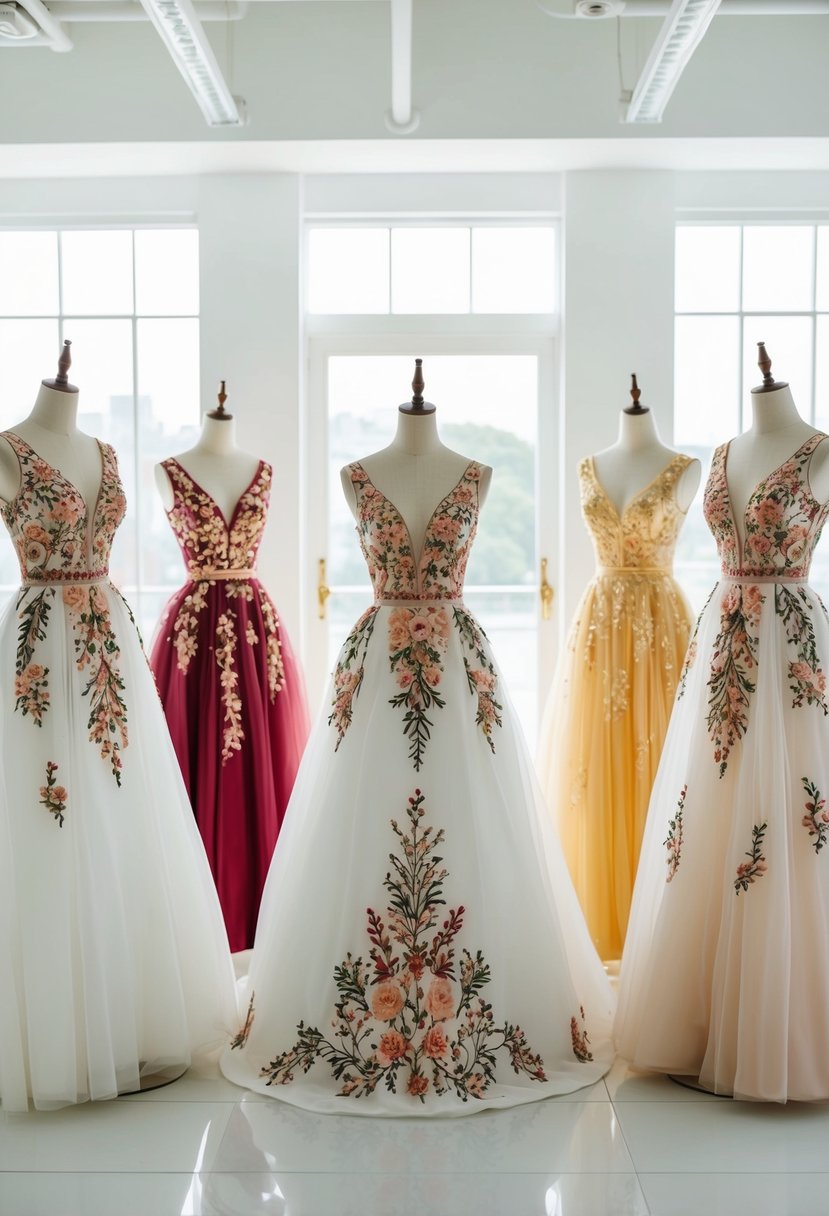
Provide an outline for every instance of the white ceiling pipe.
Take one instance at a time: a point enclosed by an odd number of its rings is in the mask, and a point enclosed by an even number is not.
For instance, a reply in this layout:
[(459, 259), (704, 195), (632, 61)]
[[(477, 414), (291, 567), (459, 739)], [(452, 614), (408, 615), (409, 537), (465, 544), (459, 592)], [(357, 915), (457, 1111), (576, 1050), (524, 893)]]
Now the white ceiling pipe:
[[(56, 0), (50, 6), (50, 11), (56, 19), (62, 22), (119, 22), (146, 21), (150, 19), (138, 0), (134, 4), (120, 0)], [(193, 7), (196, 15), (200, 21), (238, 21), (244, 17), (248, 8), (248, 0), (195, 0)]]
[[(25, 9), (38, 25), (49, 40), (50, 49), (57, 52), (69, 52), (74, 45), (59, 23), (41, 0), (17, 0), (21, 8)], [(14, 45), (25, 45), (25, 43), (18, 43)]]
[(413, 0), (390, 0), (391, 36), (391, 109), (386, 116), (386, 124), (389, 130), (401, 135), (413, 132), (419, 124), (419, 114), (412, 107), (412, 52), (413, 30)]
[[(537, 6), (547, 15), (561, 19), (582, 20), (595, 20), (612, 17), (658, 17), (667, 15), (671, 8), (671, 0), (601, 0), (594, 4), (579, 4), (577, 0), (536, 0)], [(829, 15), (829, 0), (721, 0), (719, 14), (734, 16), (787, 16)]]

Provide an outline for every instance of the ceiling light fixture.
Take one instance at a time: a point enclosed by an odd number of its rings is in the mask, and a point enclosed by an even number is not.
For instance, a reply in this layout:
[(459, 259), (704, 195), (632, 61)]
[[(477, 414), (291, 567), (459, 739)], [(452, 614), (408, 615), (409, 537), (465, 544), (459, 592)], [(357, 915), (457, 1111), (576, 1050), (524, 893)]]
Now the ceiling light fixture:
[(242, 126), (245, 120), (236, 99), (231, 93), (218, 65), (215, 56), (190, 0), (141, 0), (142, 5), (159, 33), (176, 65), (191, 91), (210, 126)]
[(721, 0), (674, 0), (633, 93), (625, 117), (626, 123), (655, 123), (661, 121), (666, 106), (686, 66), (704, 36), (720, 5)]

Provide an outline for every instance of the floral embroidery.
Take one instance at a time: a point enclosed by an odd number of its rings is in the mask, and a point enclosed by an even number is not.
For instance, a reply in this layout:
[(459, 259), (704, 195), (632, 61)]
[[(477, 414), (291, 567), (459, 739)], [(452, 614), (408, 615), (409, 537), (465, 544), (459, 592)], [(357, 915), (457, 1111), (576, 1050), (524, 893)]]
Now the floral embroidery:
[(701, 623), (704, 617), (709, 604), (717, 588), (716, 584), (706, 599), (702, 610), (697, 618), (692, 636), (689, 643), (680, 677), (676, 699), (681, 700), (685, 693), (688, 675), (696, 660), (698, 650), (697, 637)]
[(245, 627), (245, 635), (248, 645), (252, 647), (258, 645), (259, 639), (253, 627), (252, 622), (248, 620)]
[[(334, 724), (337, 735), (336, 752), (351, 722), (353, 713), (353, 702), (359, 692), (363, 676), (363, 666), (369, 642), (372, 635), (379, 605), (372, 605), (360, 617), (343, 645), (334, 675), (334, 692), (333, 709), (328, 719), (328, 725)], [(357, 666), (351, 670), (356, 661)]]
[(749, 858), (749, 862), (738, 864), (734, 885), (737, 895), (742, 891), (747, 891), (749, 886), (766, 873), (768, 866), (762, 850), (764, 836), (767, 829), (767, 821), (759, 825), (754, 825), (752, 829), (752, 843), (751, 850), (746, 852), (745, 856)]
[(481, 729), (493, 753), (495, 749), (492, 733), (493, 725), (502, 726), (501, 714), (502, 706), (496, 699), (497, 677), (494, 667), (484, 647), (485, 633), (465, 609), (453, 608), (454, 622), (467, 649), (472, 652), (478, 664), (472, 667), (465, 654), (463, 658), (470, 693), (478, 697), (476, 723)]
[[(259, 601), (265, 626), (269, 692), (272, 704), (277, 694), (284, 688), (285, 674), (279, 635), (279, 621), (275, 607), (264, 589), (259, 587)], [(249, 625), (248, 642), (250, 642), (250, 627)]]
[(677, 805), (677, 810), (673, 819), (669, 819), (669, 830), (666, 839), (663, 843), (667, 849), (667, 859), (668, 873), (666, 877), (666, 882), (671, 882), (680, 864), (683, 839), (683, 822), (684, 806), (688, 788), (686, 783), (681, 790)]
[(805, 804), (806, 813), (802, 819), (802, 825), (806, 827), (816, 853), (821, 851), (829, 839), (829, 813), (826, 809), (826, 799), (821, 797), (820, 790), (804, 776), (801, 781), (808, 800)]
[[(296, 1045), (260, 1069), (268, 1084), (290, 1084), (297, 1069), (307, 1073), (318, 1060), (326, 1060), (335, 1078), (341, 1082), (340, 1095), (357, 1098), (372, 1093), (381, 1082), (392, 1094), (400, 1087), (423, 1103), (426, 1094), (453, 1092), (463, 1100), (482, 1097), (495, 1079), (496, 1053), (505, 1051), (514, 1072), (538, 1081), (546, 1081), (542, 1058), (531, 1051), (521, 1028), (508, 1022), (496, 1027), (491, 1006), (480, 994), (492, 976), (481, 952), (456, 951), (456, 940), (463, 926), (464, 906), (444, 912), (443, 883), (448, 874), (436, 852), (444, 840), (444, 832), (424, 825), (424, 796), (418, 789), (407, 802), (408, 829), (390, 821), (399, 842), (398, 855), (390, 854), (391, 868), (383, 883), (390, 896), (385, 918), (369, 907), (367, 931), (371, 944), (368, 961), (348, 955), (333, 973), (338, 992), (331, 1038), (300, 1021)], [(579, 1036), (579, 1050), (586, 1050), (587, 1035)]]
[(46, 785), (40, 788), (40, 805), (44, 806), (53, 816), (59, 826), (63, 826), (65, 812), (67, 808), (68, 794), (64, 786), (56, 784), (55, 774), (58, 770), (58, 764), (48, 760), (46, 767)]
[(231, 1041), (230, 1046), (231, 1050), (244, 1047), (249, 1037), (255, 1018), (255, 1012), (254, 1005), (255, 993), (252, 992), (244, 1024)]
[(206, 581), (197, 583), (193, 591), (186, 596), (175, 620), (173, 629), (178, 669), (183, 675), (187, 674), (191, 660), (198, 651), (198, 635), (199, 615), (206, 605), (209, 585)]
[(395, 673), (400, 691), (388, 702), (393, 708), (405, 707), (404, 734), (410, 741), (409, 756), (416, 771), (420, 769), (433, 721), (426, 715), (433, 705), (437, 708), (445, 707), (445, 701), (439, 689), (443, 674), (443, 662), (450, 631), (450, 619), (446, 608), (429, 606), (416, 609), (400, 607), (393, 610), (388, 617), (388, 635), (391, 671)]
[[(582, 515), (593, 539), (598, 565), (613, 569), (642, 567), (671, 569), (676, 538), (685, 518), (679, 510), (676, 500), (676, 485), (692, 462), (691, 458), (682, 454), (676, 454), (653, 482), (628, 502), (620, 516), (597, 476), (593, 460), (588, 457), (581, 462), (578, 469)], [(647, 645), (647, 640), (643, 636), (640, 645)]]
[(790, 587), (778, 583), (775, 587), (775, 612), (784, 624), (788, 642), (795, 647), (796, 661), (788, 664), (790, 689), (794, 695), (792, 707), (815, 704), (821, 707), (825, 715), (829, 712), (825, 698), (826, 676), (818, 659), (815, 634), (811, 616), (811, 606), (807, 595), (802, 587)]
[(757, 663), (757, 640), (756, 631), (765, 597), (756, 584), (735, 584), (729, 589), (722, 602), (720, 630), (715, 642), (708, 685), (709, 694), (708, 731), (714, 746), (714, 759), (719, 765), (719, 776), (724, 775), (731, 750), (747, 729), (750, 696), (756, 688), (752, 675)]
[(88, 727), (90, 741), (98, 744), (101, 756), (109, 759), (112, 772), (120, 787), (122, 765), (121, 750), (128, 745), (127, 710), (123, 695), (125, 686), (117, 665), (120, 651), (111, 623), (106, 595), (101, 586), (68, 585), (63, 588), (62, 596), (75, 632), (76, 665), (79, 672), (89, 671), (82, 695), (91, 697)]
[(570, 1027), (573, 1053), (579, 1062), (592, 1062), (594, 1057), (589, 1049), (590, 1041), (584, 1026), (585, 1016), (583, 1007), (580, 1007), (579, 1014), (581, 1021), (574, 1015), (571, 1019)]
[(48, 691), (48, 668), (32, 662), (36, 643), (45, 639), (49, 616), (53, 603), (55, 592), (47, 587), (34, 594), (31, 588), (23, 587), (19, 595), (17, 605), (19, 623), (16, 655), (15, 698), (15, 711), (20, 710), (23, 716), (31, 716), (35, 725), (41, 726), (43, 717), (49, 707), (50, 695)]
[(237, 642), (235, 613), (228, 611), (218, 617), (215, 634), (216, 638), (215, 657), (220, 670), (221, 697), (224, 708), (224, 729), (223, 733), (222, 760), (223, 765), (229, 760), (235, 751), (241, 750), (241, 743), (245, 736), (241, 723), (242, 703), (237, 691), (239, 677), (235, 667), (234, 656)]

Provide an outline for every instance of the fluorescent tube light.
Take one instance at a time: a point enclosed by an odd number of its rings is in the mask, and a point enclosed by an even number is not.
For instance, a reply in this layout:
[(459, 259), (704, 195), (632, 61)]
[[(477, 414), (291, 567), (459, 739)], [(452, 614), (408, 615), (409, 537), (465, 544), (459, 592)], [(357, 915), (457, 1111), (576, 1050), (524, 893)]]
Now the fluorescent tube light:
[(625, 117), (626, 123), (653, 123), (661, 121), (666, 106), (687, 64), (706, 32), (720, 5), (721, 0), (674, 0), (668, 13), (632, 96)]
[(176, 65), (191, 91), (210, 126), (242, 126), (244, 121), (226, 83), (190, 0), (141, 0), (143, 7), (159, 33)]

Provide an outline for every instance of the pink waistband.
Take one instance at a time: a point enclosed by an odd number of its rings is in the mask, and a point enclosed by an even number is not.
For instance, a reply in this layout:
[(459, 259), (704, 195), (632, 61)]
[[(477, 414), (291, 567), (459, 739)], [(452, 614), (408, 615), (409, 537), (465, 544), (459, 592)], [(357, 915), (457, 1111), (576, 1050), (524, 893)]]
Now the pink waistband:
[(252, 568), (228, 569), (206, 567), (204, 568), (188, 568), (188, 578), (192, 581), (200, 581), (215, 580), (226, 581), (230, 580), (243, 581), (256, 577), (256, 570)]
[(748, 573), (744, 574), (730, 574), (722, 573), (719, 581), (734, 584), (768, 584), (777, 583), (793, 585), (802, 585), (808, 583), (808, 577), (788, 577), (784, 575), (756, 575)]
[(53, 583), (64, 585), (86, 585), (97, 582), (108, 581), (109, 577), (108, 570), (94, 572), (53, 570), (55, 571), (46, 571), (38, 578), (24, 578), (20, 581), (22, 586), (47, 586)]
[(437, 607), (449, 605), (463, 605), (463, 597), (445, 598), (420, 599), (414, 598), (379, 598), (374, 600), (375, 606), (404, 607), (415, 609), (422, 607)]
[(673, 573), (672, 567), (641, 567), (625, 566), (621, 567), (601, 565), (596, 568), (596, 575), (631, 575), (642, 574), (661, 575), (671, 577)]

